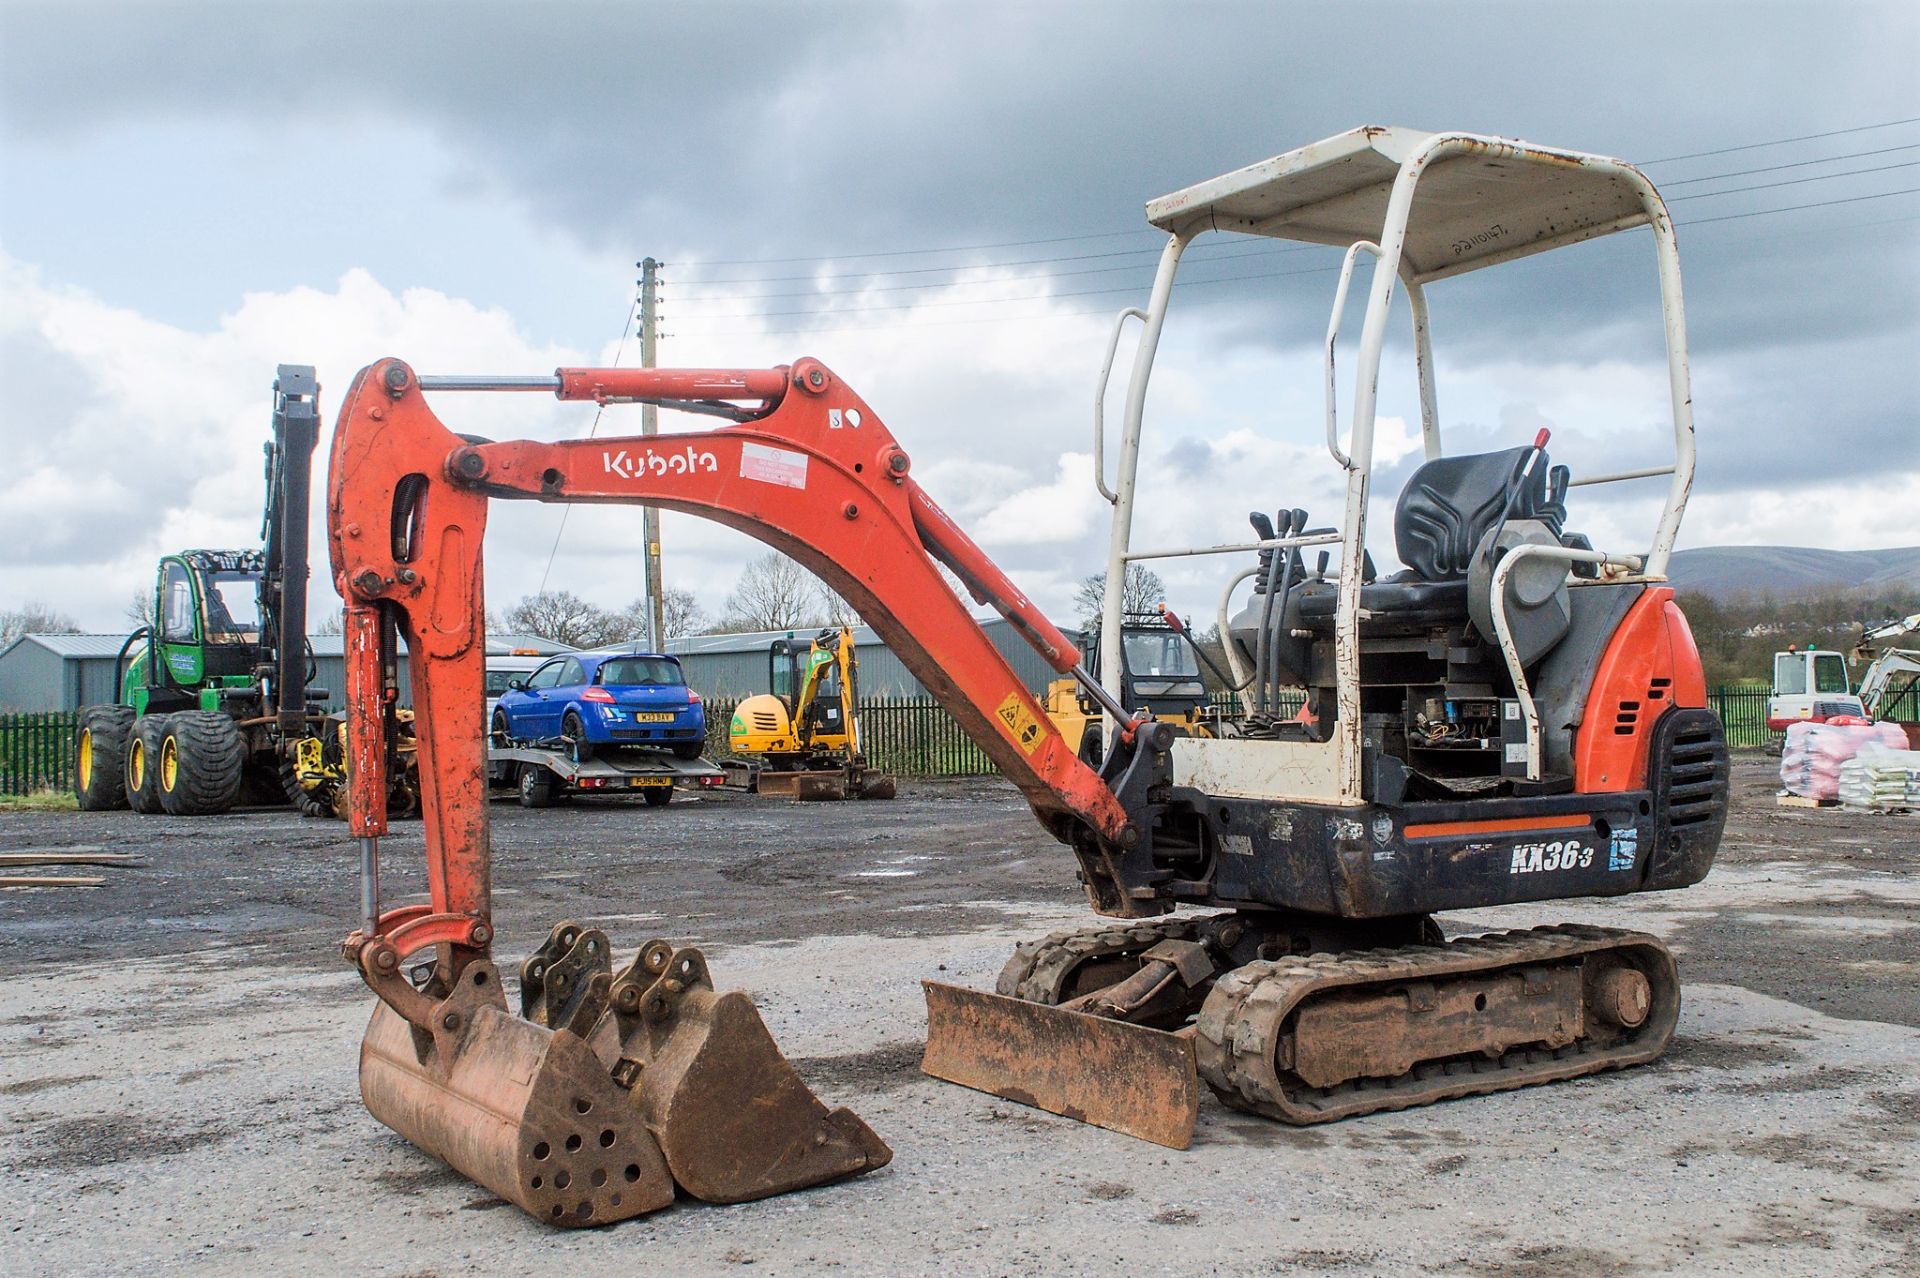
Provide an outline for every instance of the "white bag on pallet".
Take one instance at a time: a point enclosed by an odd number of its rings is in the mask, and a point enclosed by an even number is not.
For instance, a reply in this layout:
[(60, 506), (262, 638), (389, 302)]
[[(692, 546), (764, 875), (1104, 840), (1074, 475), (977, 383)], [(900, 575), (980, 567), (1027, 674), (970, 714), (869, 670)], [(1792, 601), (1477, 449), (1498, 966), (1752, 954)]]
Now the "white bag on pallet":
[(1920, 807), (1920, 751), (1886, 748), (1870, 742), (1841, 767), (1838, 797), (1845, 806), (1858, 809), (1889, 810)]
[(1848, 724), (1830, 723), (1793, 723), (1787, 730), (1780, 771), (1782, 785), (1793, 794), (1816, 799), (1838, 798), (1842, 766), (1869, 745), (1908, 754), (1905, 732), (1895, 723)]

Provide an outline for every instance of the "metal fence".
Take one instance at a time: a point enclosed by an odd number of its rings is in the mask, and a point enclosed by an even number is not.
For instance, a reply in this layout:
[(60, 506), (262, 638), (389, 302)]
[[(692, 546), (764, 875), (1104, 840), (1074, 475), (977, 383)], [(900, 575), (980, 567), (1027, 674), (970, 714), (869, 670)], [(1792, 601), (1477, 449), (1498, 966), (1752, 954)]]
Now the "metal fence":
[[(954, 720), (930, 697), (868, 699), (859, 707), (866, 754), (872, 766), (904, 777), (992, 775), (995, 766)], [(71, 790), (74, 740), (78, 716), (73, 711), (0, 715), (0, 795), (23, 795), (45, 790)], [(1733, 748), (1758, 748), (1767, 745), (1770, 735), (1765, 725), (1767, 690), (1719, 687), (1709, 690), (1709, 706), (1721, 717)], [(716, 758), (727, 755), (726, 729), (737, 702), (708, 699), (709, 754)], [(1882, 718), (1911, 723), (1920, 722), (1920, 687), (1907, 687), (1882, 708)], [(1229, 694), (1215, 694), (1213, 705), (1226, 712), (1238, 712), (1238, 700)], [(1298, 713), (1298, 697), (1281, 705), (1282, 717)]]
[(0, 795), (24, 795), (42, 791), (71, 790), (75, 733), (78, 716), (73, 712), (0, 714)]

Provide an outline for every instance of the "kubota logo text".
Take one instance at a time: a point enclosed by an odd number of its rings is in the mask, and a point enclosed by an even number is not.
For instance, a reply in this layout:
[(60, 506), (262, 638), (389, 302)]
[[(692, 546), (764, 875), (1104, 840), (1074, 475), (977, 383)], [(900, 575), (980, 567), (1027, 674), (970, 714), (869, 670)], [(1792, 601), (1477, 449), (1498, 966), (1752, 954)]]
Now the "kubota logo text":
[(689, 444), (683, 451), (669, 452), (650, 450), (632, 455), (625, 449), (603, 451), (603, 463), (607, 472), (626, 478), (645, 476), (685, 475), (700, 472), (718, 472), (717, 456), (709, 451), (697, 450)]

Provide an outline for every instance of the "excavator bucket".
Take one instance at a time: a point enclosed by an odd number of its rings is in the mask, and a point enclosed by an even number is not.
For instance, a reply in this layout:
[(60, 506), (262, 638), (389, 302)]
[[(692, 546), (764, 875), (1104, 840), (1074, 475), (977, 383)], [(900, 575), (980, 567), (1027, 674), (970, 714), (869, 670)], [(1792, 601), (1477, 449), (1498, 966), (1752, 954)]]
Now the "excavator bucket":
[(1172, 1148), (1185, 1149), (1191, 1142), (1199, 1105), (1199, 1084), (1192, 1031), (1171, 1032), (1024, 1000), (924, 980), (929, 1032), (922, 1068), (928, 1075)]
[[(751, 1000), (741, 992), (715, 993), (702, 956), (694, 949), (667, 950), (648, 947), (635, 966), (656, 979), (639, 1001), (637, 1023), (626, 1033), (616, 1077), (638, 1070), (631, 1095), (661, 1147), (675, 1180), (690, 1193), (710, 1203), (742, 1202), (854, 1176), (887, 1165), (892, 1151), (863, 1121), (846, 1108), (831, 1111), (812, 1094), (777, 1048)], [(633, 1001), (624, 997), (626, 976), (613, 987), (616, 1006)]]
[(361, 1046), (360, 1079), (363, 1100), (372, 1115), (416, 1146), (539, 1219), (569, 1227), (607, 1224), (666, 1207), (674, 1198), (674, 1182), (647, 1124), (583, 1040), (568, 1031), (556, 1032), (509, 1014), (487, 964), (475, 963), (464, 972), (463, 990), (479, 968), (487, 971), (496, 997), (441, 1014), (458, 1018), (452, 1031), (420, 1032), (383, 1002), (377, 1006)]
[(677, 1186), (709, 1202), (739, 1202), (842, 1179), (887, 1165), (892, 1152), (857, 1116), (822, 1105), (786, 1061), (745, 993), (715, 994), (700, 952), (651, 941), (625, 972), (613, 975), (605, 933), (564, 923), (522, 968), (523, 1017), (510, 1015), (491, 963), (473, 962), (437, 1009), (433, 1032), (418, 1029), (384, 1003), (377, 1008), (362, 1045), (362, 1098), (376, 1118), (422, 1149), (543, 1221), (569, 1227), (609, 1224), (670, 1205)]

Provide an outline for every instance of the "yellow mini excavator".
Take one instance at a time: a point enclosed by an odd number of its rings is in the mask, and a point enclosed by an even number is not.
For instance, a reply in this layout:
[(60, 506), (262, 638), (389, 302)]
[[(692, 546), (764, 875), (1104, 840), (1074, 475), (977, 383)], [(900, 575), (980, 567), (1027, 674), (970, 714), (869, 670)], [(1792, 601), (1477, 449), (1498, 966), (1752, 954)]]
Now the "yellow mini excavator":
[(774, 640), (769, 649), (769, 693), (751, 696), (736, 707), (729, 725), (730, 772), (740, 774), (750, 792), (785, 795), (800, 800), (891, 799), (896, 791), (894, 778), (869, 768), (863, 755), (857, 710), (857, 661), (851, 628), (825, 628), (809, 640), (790, 635)]
[[(1191, 640), (1179, 619), (1162, 605), (1158, 613), (1129, 613), (1123, 616), (1119, 702), (1145, 720), (1175, 723), (1188, 735), (1212, 736), (1202, 723), (1209, 699), (1198, 660), (1206, 655)], [(1064, 677), (1048, 683), (1046, 714), (1070, 746), (1091, 766), (1098, 767), (1103, 756), (1102, 707), (1074, 678)], [(1100, 679), (1101, 630), (1097, 623), (1082, 633), (1079, 646), (1082, 664), (1095, 679)]]

